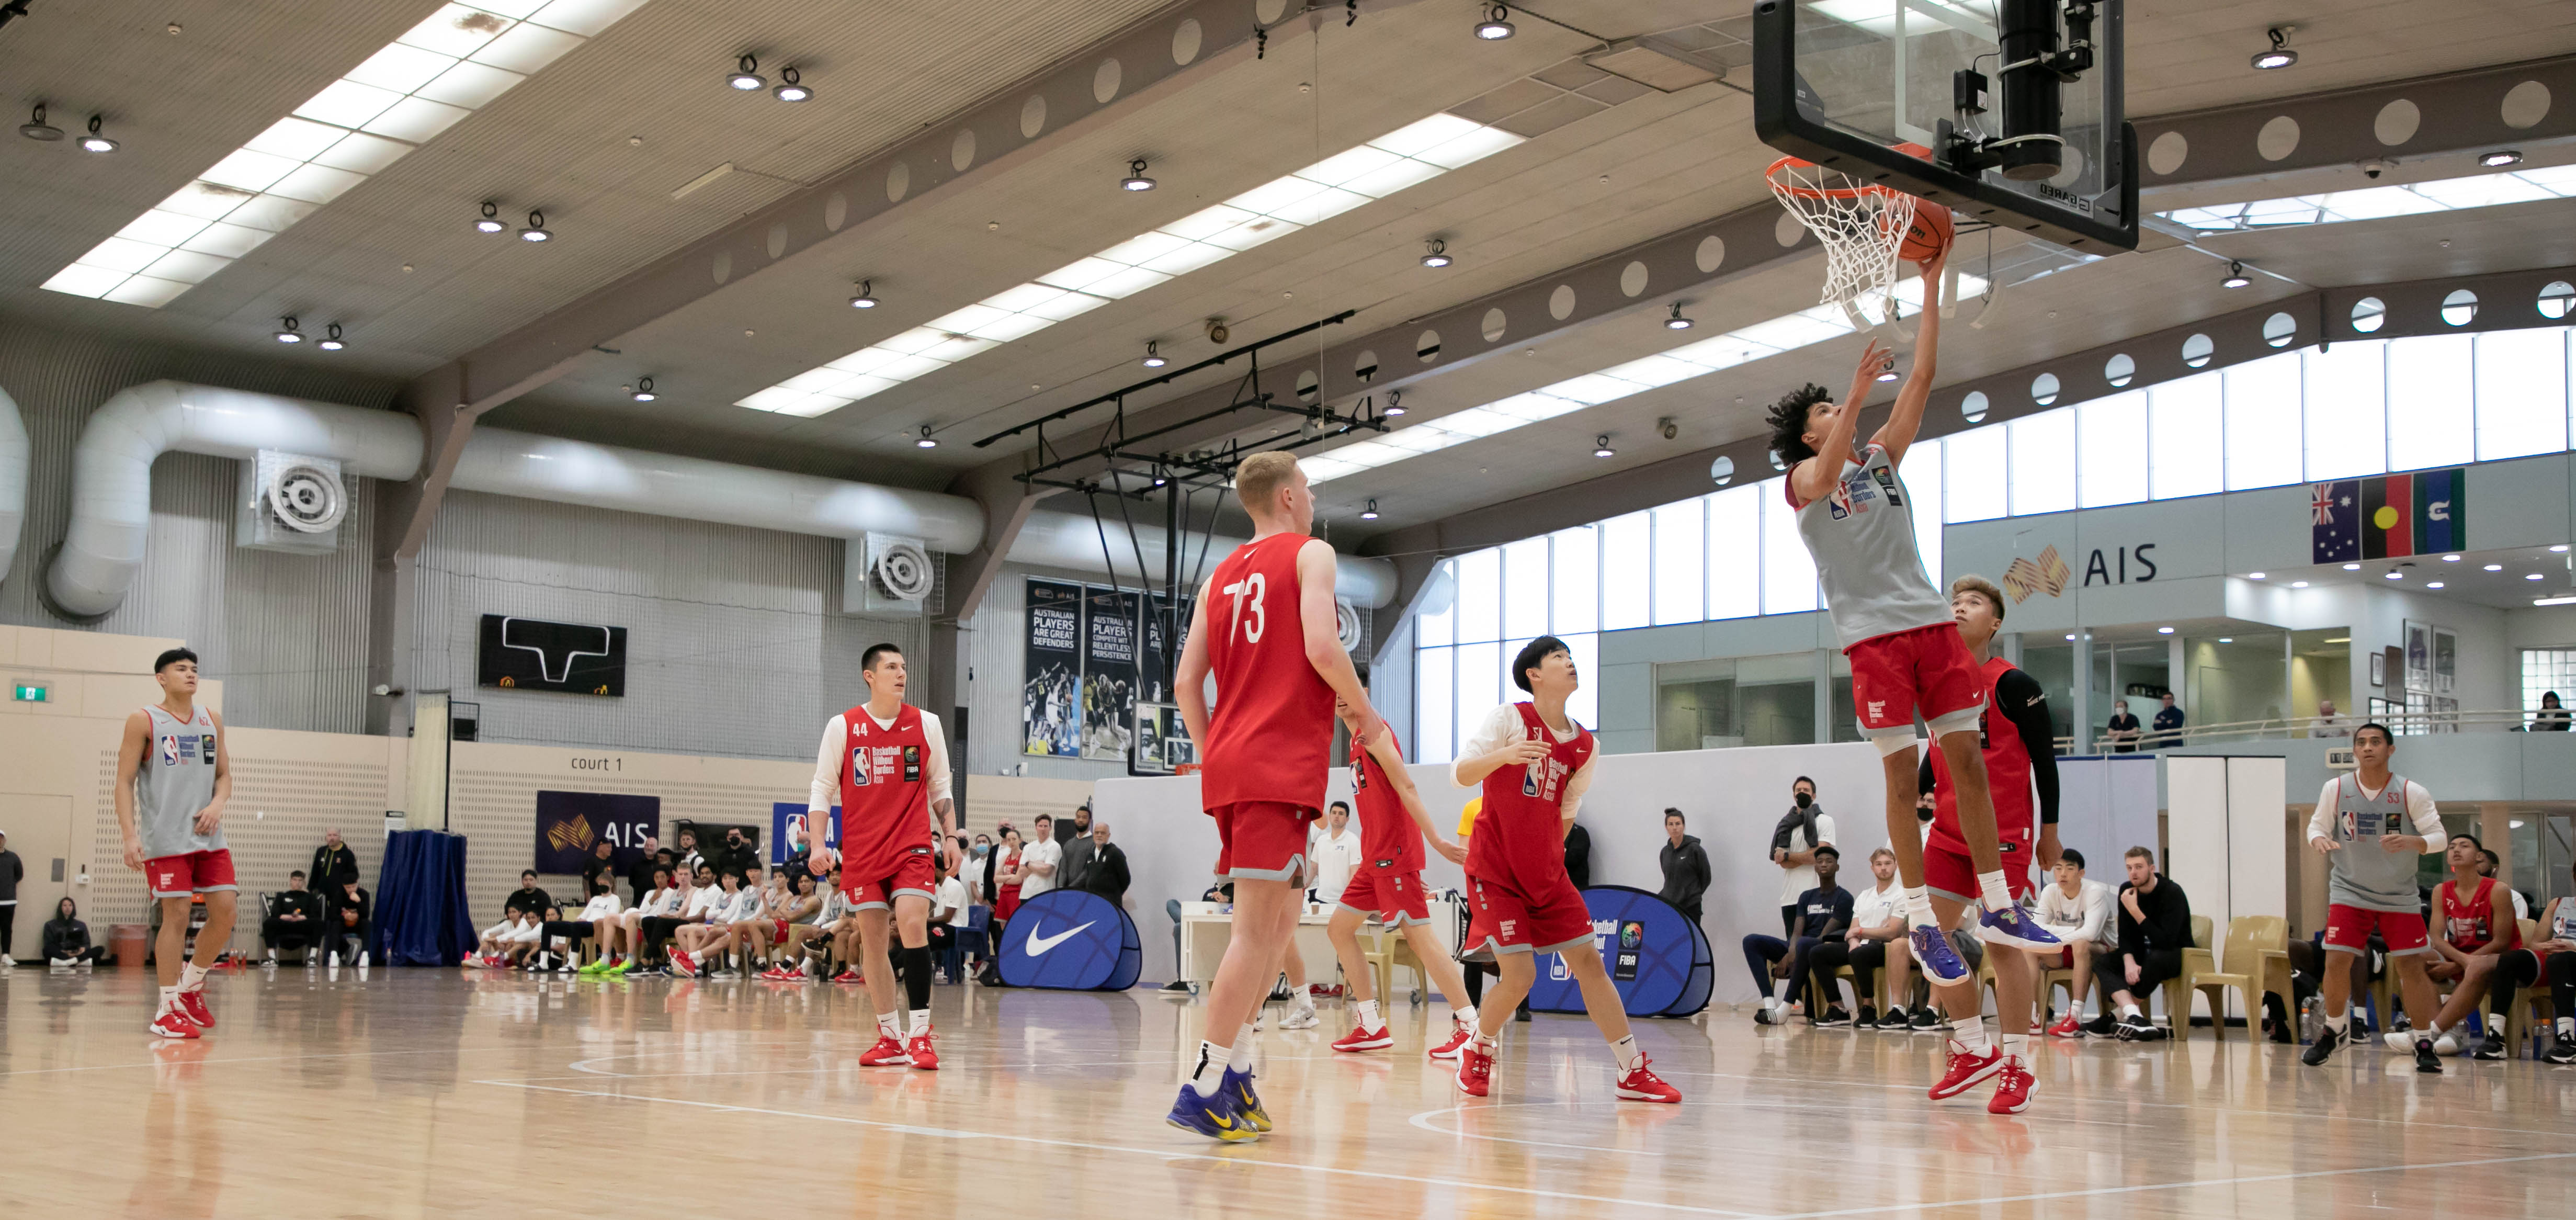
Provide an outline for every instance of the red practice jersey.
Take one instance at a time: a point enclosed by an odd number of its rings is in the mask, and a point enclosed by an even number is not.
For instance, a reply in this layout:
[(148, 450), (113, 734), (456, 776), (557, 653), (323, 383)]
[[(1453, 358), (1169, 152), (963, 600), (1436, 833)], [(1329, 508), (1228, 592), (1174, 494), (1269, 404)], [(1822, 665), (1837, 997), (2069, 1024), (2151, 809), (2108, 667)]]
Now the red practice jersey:
[[(1990, 658), (1979, 671), (1985, 687), (1984, 709), (1979, 716), (1980, 744), (1999, 836), (2007, 840), (2018, 840), (2014, 832), (2032, 828), (2034, 821), (2032, 760), (2016, 726), (1998, 716), (1995, 690), (2004, 677), (2018, 668), (2002, 657)], [(1959, 828), (1955, 787), (1950, 778), (1945, 753), (1936, 747), (1928, 752), (1936, 783), (1936, 811), (1931, 840), (1963, 853), (1967, 850)]]
[(908, 704), (899, 711), (891, 727), (883, 727), (861, 706), (843, 713), (846, 749), (840, 784), (840, 843), (846, 877), (873, 879), (886, 875), (903, 856), (932, 848), (934, 836), (930, 811), (929, 751), (920, 709)]
[(1296, 558), (1309, 536), (1282, 532), (1241, 545), (1218, 564), (1208, 587), (1205, 632), (1216, 692), (1207, 742), (1202, 745), (1202, 806), (1210, 809), (1252, 801), (1285, 803), (1315, 813), (1324, 803), (1334, 735), (1336, 695), (1307, 658)]
[[(1361, 838), (1365, 867), (1384, 871), (1418, 871), (1425, 866), (1426, 852), (1423, 833), (1403, 804), (1376, 756), (1364, 748), (1356, 750), (1358, 757), (1354, 772), (1354, 804), (1361, 823)], [(1401, 746), (1390, 729), (1386, 730), (1389, 744), (1400, 752)]]
[(2502, 935), (2507, 949), (2521, 947), (2519, 923), (2510, 917), (2511, 901), (2507, 901), (2508, 916), (2501, 932), (2493, 926), (2493, 891), (2496, 883), (2493, 878), (2481, 878), (2472, 896), (2464, 900), (2458, 895), (2455, 881), (2445, 880), (2438, 888), (2436, 897), (2444, 921), (2445, 935), (2452, 947), (2464, 953), (2473, 953)]
[(1498, 766), (1482, 783), (1482, 806), (1474, 821), (1466, 872), (1471, 878), (1525, 895), (1543, 894), (1564, 879), (1565, 837), (1562, 800), (1567, 781), (1591, 758), (1597, 746), (1593, 734), (1577, 725), (1574, 740), (1559, 742), (1530, 702), (1515, 703), (1527, 739), (1548, 743), (1551, 754), (1536, 764)]

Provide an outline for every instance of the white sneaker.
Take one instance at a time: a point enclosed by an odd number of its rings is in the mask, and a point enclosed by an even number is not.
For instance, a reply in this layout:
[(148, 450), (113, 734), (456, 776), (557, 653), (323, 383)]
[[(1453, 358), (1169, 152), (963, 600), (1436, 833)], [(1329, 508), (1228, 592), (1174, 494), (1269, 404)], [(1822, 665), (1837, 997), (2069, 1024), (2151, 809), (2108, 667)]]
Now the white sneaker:
[(1310, 1002), (1293, 1006), (1280, 1022), (1280, 1027), (1285, 1030), (1316, 1028), (1321, 1022), (1315, 1007)]

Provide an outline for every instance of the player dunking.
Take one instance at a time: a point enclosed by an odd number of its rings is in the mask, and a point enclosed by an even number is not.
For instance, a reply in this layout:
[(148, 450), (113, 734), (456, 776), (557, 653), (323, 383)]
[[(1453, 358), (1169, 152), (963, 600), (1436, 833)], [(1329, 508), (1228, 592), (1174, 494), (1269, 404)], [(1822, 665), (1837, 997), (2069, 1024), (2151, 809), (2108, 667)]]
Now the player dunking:
[[(2053, 869), (2058, 855), (2059, 784), (2054, 761), (2054, 731), (2042, 688), (2032, 676), (1989, 651), (2006, 612), (2002, 594), (1991, 582), (1972, 574), (1951, 583), (1954, 620), (1989, 695), (1978, 729), (2008, 887), (2017, 903), (2031, 896), (2030, 864)], [(2032, 953), (2000, 947), (1988, 957), (1995, 974), (2002, 1062), (1989, 1112), (2006, 1115), (2026, 1110), (2034, 1084), (2027, 1055), (2037, 964)], [(1925, 877), (1939, 925), (1948, 928), (1978, 891), (1958, 824), (1957, 785), (1952, 783), (1946, 753), (1930, 753), (1919, 774), (1923, 789), (1937, 793), (1936, 811), (1924, 857)], [(1937, 985), (1934, 998), (1956, 1025), (1982, 1025), (1982, 998), (1974, 983)], [(1952, 1057), (1947, 1075), (1931, 1095), (1942, 1099), (1964, 1090), (1985, 1065), (1980, 1058)], [(2054, 949), (2046, 954), (2049, 964), (2061, 964)], [(2034, 829), (2034, 790), (2038, 815)]]
[[(237, 895), (234, 865), (221, 827), (231, 790), (228, 750), (218, 715), (193, 703), (199, 686), (198, 657), (181, 647), (164, 652), (155, 660), (155, 677), (165, 696), (161, 703), (139, 709), (126, 719), (119, 750), (113, 806), (122, 832), (125, 866), (143, 872), (150, 892), (160, 906), (161, 924), (155, 956), (161, 996), (149, 1031), (162, 1038), (194, 1039), (216, 1023), (201, 991), (207, 970), (221, 957), (234, 925)], [(192, 900), (198, 893), (205, 896), (207, 919), (199, 931), (193, 958), (182, 963)]]
[[(1351, 989), (1354, 1028), (1332, 1046), (1337, 1051), (1355, 1052), (1390, 1047), (1394, 1042), (1379, 1012), (1374, 976), (1360, 950), (1357, 934), (1364, 920), (1373, 916), (1405, 937), (1430, 981), (1451, 1004), (1454, 1025), (1448, 1038), (1427, 1052), (1434, 1059), (1456, 1059), (1473, 1032), (1476, 1015), (1458, 966), (1432, 929), (1421, 880), (1426, 835), (1443, 858), (1463, 865), (1467, 852), (1440, 836), (1405, 767), (1399, 743), (1389, 729), (1354, 751), (1353, 770), (1363, 861), (1342, 894), (1326, 931)], [(1336, 706), (1349, 723), (1348, 708)]]
[(1610, 1044), (1618, 1065), (1617, 1097), (1627, 1100), (1677, 1104), (1681, 1094), (1653, 1073), (1630, 1030), (1622, 1000), (1604, 968), (1586, 903), (1564, 867), (1564, 843), (1591, 780), (1598, 752), (1595, 738), (1566, 714), (1565, 703), (1579, 685), (1579, 674), (1563, 641), (1543, 635), (1522, 648), (1512, 663), (1512, 680), (1533, 699), (1497, 707), (1459, 748), (1452, 775), (1458, 785), (1483, 787), (1465, 868), (1473, 906), (1464, 949), (1491, 949), (1501, 976), (1479, 1013), (1477, 1034), (1461, 1054), (1456, 1087), (1470, 1096), (1487, 1096), (1500, 1032), (1535, 980), (1537, 954), (1557, 953), (1581, 989), (1587, 1013)]
[[(1885, 773), (1887, 827), (1905, 891), (1912, 952), (1933, 984), (1965, 984), (1972, 973), (1937, 927), (1926, 879), (1926, 848), (1917, 831), (1915, 714), (1922, 713), (1955, 781), (1958, 828), (1982, 905), (1980, 936), (1986, 943), (2046, 952), (2060, 942), (2014, 904), (2000, 862), (1994, 813), (1976, 733), (1986, 693), (1947, 604), (1925, 575), (1915, 538), (1911, 498), (1897, 469), (1917, 433), (1935, 372), (1940, 313), (1936, 306), (1921, 312), (1917, 364), (1901, 388), (1889, 418), (1864, 449), (1856, 447), (1859, 406), (1879, 374), (1893, 365), (1893, 355), (1872, 340), (1858, 365), (1848, 394), (1839, 405), (1813, 384), (1783, 397), (1770, 411), (1773, 450), (1790, 468), (1785, 490), (1801, 535), (1816, 563), (1829, 610), (1853, 671), (1853, 697), (1861, 732), (1881, 748)], [(1976, 1061), (1966, 1079), (1942, 1082), (1954, 1091), (2003, 1069), (1979, 1022), (1963, 1026), (1949, 1048)], [(1946, 253), (1922, 264), (1924, 300), (1933, 302)]]
[[(839, 851), (842, 890), (857, 918), (866, 985), (877, 1014), (879, 1041), (859, 1058), (862, 1066), (908, 1065), (927, 1071), (939, 1067), (928, 1010), (934, 969), (928, 943), (928, 918), (937, 883), (937, 854), (953, 832), (950, 770), (943, 731), (936, 715), (905, 703), (907, 663), (895, 645), (880, 642), (862, 654), (862, 677), (870, 693), (866, 702), (826, 722), (809, 795), (808, 819), (819, 826), (836, 800), (841, 809)], [(887, 961), (889, 911), (903, 950), (897, 959), (911, 1016), (908, 1035), (895, 1008), (895, 980), (878, 966)], [(817, 877), (830, 873), (835, 852), (816, 842), (808, 866)]]
[[(1298, 917), (1309, 827), (1324, 805), (1337, 696), (1362, 747), (1383, 728), (1336, 633), (1334, 552), (1328, 543), (1309, 537), (1314, 504), (1306, 477), (1289, 454), (1264, 451), (1245, 460), (1235, 472), (1236, 494), (1255, 525), (1253, 538), (1221, 561), (1199, 592), (1177, 672), (1176, 694), (1191, 740), (1202, 745), (1201, 798), (1221, 837), (1218, 871), (1235, 882), (1232, 936), (1207, 998), (1205, 1040), (1167, 1118), (1172, 1125), (1228, 1142), (1252, 1139), (1271, 1125), (1253, 1089), (1252, 1022), (1275, 976)], [(1212, 674), (1218, 699), (1212, 713), (1204, 692)]]

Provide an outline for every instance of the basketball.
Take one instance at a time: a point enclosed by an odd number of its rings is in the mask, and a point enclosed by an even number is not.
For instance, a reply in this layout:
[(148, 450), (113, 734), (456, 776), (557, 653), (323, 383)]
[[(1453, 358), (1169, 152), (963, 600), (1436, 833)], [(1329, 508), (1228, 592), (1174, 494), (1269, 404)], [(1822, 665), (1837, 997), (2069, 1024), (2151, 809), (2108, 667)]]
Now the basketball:
[(1945, 252), (1952, 244), (1954, 233), (1952, 213), (1946, 206), (1918, 199), (1898, 253), (1904, 261), (1921, 264), (1928, 262)]

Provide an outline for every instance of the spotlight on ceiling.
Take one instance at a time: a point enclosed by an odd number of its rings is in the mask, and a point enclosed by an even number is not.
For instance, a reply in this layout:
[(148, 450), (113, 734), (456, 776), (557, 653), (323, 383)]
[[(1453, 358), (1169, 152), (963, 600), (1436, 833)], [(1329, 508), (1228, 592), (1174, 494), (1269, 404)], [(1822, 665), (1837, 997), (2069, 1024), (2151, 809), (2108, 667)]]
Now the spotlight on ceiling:
[(1671, 306), (1670, 312), (1664, 324), (1667, 329), (1679, 331), (1690, 329), (1694, 324), (1693, 320), (1682, 314), (1682, 303), (1676, 301)]
[(1122, 189), (1132, 192), (1140, 192), (1154, 190), (1158, 182), (1145, 174), (1149, 164), (1146, 159), (1138, 156), (1129, 163), (1130, 175), (1120, 181)]
[(725, 77), (729, 87), (739, 91), (748, 92), (759, 91), (767, 86), (767, 80), (757, 73), (758, 62), (755, 55), (745, 54), (739, 57), (737, 71)]
[(1877, 375), (1875, 380), (1883, 383), (1899, 381), (1899, 376), (1892, 364)]
[(101, 130), (103, 121), (102, 116), (93, 114), (87, 123), (87, 134), (79, 140), (79, 146), (86, 152), (103, 154), (115, 152), (119, 146), (117, 141), (102, 135)]
[(479, 216), (473, 225), (477, 232), (488, 234), (497, 234), (506, 231), (508, 225), (498, 219), (498, 211), (496, 202), (486, 200), (480, 205)]
[(915, 442), (917, 448), (930, 449), (938, 447), (939, 442), (933, 435), (932, 425), (926, 423), (920, 426), (918, 437)]
[(282, 344), (298, 344), (304, 341), (304, 336), (300, 333), (300, 321), (294, 316), (281, 317), (281, 327), (271, 335), (274, 340)]
[(2229, 265), (2229, 273), (2222, 281), (2222, 287), (2229, 289), (2236, 289), (2248, 286), (2251, 282), (2249, 277), (2244, 274), (2241, 262), (2232, 259)]
[(554, 235), (546, 228), (542, 210), (532, 210), (528, 215), (527, 226), (520, 229), (517, 234), (522, 241), (534, 243), (549, 242)]
[(2289, 34), (2294, 30), (2294, 26), (2273, 27), (2267, 31), (2270, 44), (2268, 49), (2258, 53), (2252, 57), (2251, 66), (2258, 70), (2274, 70), (2290, 67), (2298, 61), (2298, 53), (2286, 46)]
[(654, 388), (654, 380), (649, 374), (638, 378), (629, 394), (633, 401), (641, 403), (657, 401), (658, 396)]
[(1453, 258), (1445, 253), (1445, 240), (1434, 238), (1426, 242), (1426, 252), (1419, 260), (1422, 266), (1435, 269), (1449, 267), (1453, 262)]
[(811, 88), (802, 85), (799, 70), (791, 64), (782, 70), (780, 83), (771, 90), (774, 97), (783, 102), (797, 103), (810, 100), (813, 95)]
[(25, 138), (44, 142), (55, 142), (64, 138), (64, 131), (48, 124), (46, 107), (41, 103), (34, 106), (30, 121), (18, 129)]
[(323, 351), (337, 351), (344, 350), (346, 345), (342, 337), (343, 333), (341, 324), (334, 322), (327, 324), (325, 337), (316, 345)]
[(1165, 367), (1168, 363), (1167, 359), (1159, 355), (1158, 342), (1149, 341), (1146, 353), (1141, 361), (1142, 366), (1149, 369)]
[(1491, 6), (1484, 19), (1475, 26), (1474, 33), (1479, 40), (1498, 41), (1512, 38), (1516, 32), (1516, 27), (1508, 20), (1509, 10), (1506, 5), (1497, 3)]
[(1367, 499), (1365, 506), (1360, 514), (1361, 520), (1377, 520), (1380, 516), (1375, 498)]
[(1401, 390), (1390, 390), (1388, 394), (1388, 400), (1382, 414), (1387, 417), (1401, 417), (1407, 413), (1407, 409), (1401, 405)]
[(872, 295), (872, 280), (863, 280), (854, 288), (854, 294), (849, 300), (850, 307), (860, 309), (872, 309), (878, 306), (879, 300)]
[(2523, 155), (2517, 150), (2506, 149), (2489, 152), (2481, 155), (2479, 159), (2480, 165), (2487, 168), (2503, 168), (2522, 163)]
[(1601, 434), (1596, 437), (1596, 447), (1593, 454), (1597, 458), (1609, 458), (1615, 456), (1615, 451), (1611, 446), (1608, 434)]
[(2168, 626), (2162, 626), (2157, 629), (2159, 634), (2169, 635), (2175, 633), (2175, 628)]

